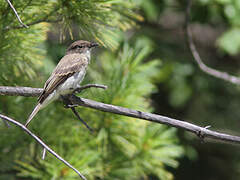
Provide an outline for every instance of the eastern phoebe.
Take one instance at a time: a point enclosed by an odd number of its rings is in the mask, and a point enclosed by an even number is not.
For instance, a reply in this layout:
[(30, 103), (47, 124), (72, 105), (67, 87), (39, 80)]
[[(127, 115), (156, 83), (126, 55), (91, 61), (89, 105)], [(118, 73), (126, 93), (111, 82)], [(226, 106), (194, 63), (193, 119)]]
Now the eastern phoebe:
[(87, 41), (79, 40), (72, 43), (68, 48), (64, 57), (61, 59), (49, 78), (46, 82), (44, 86), (44, 90), (38, 98), (38, 103), (30, 115), (26, 122), (25, 126), (27, 126), (35, 115), (36, 115), (39, 110), (45, 107), (50, 103), (55, 100), (59, 98), (59, 96), (63, 95), (71, 94), (77, 88), (78, 88), (85, 75), (87, 67), (90, 62), (90, 54), (92, 48), (98, 46), (98, 44), (89, 42)]

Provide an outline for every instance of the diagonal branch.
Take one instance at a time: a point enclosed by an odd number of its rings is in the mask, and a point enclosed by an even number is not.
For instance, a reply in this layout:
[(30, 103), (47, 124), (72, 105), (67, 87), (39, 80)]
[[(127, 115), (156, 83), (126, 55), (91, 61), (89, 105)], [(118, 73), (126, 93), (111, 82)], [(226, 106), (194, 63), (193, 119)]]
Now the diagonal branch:
[[(5, 121), (11, 122), (12, 123), (24, 130), (26, 132), (32, 137), (41, 145), (42, 145), (45, 150), (43, 151), (47, 151), (46, 150), (53, 155), (58, 159), (61, 161), (70, 168), (74, 170), (80, 177), (81, 179), (86, 180), (86, 178), (75, 168), (69, 163), (60, 156), (55, 152), (48, 146), (37, 136), (28, 129), (22, 124), (4, 115), (0, 114), (0, 118), (4, 120)], [(44, 158), (45, 156), (45, 152), (43, 156)]]
[(207, 129), (207, 127), (202, 127), (183, 121), (155, 114), (144, 112), (126, 108), (108, 104), (106, 104), (83, 98), (80, 98), (74, 95), (70, 97), (70, 99), (73, 103), (80, 105), (78, 106), (83, 106), (96, 109), (101, 111), (108, 112), (121, 115), (132, 117), (145, 120), (152, 122), (169, 125), (174, 127), (183, 129), (188, 131), (194, 133), (201, 138), (207, 137), (213, 139), (231, 142), (240, 143), (240, 137), (236, 136), (232, 136), (227, 134), (220, 133), (213, 131)]
[[(240, 137), (238, 136), (234, 136), (214, 131), (208, 129), (208, 127), (201, 127), (188, 122), (175, 119), (164, 116), (159, 115), (140, 111), (130, 109), (118, 106), (103, 103), (83, 98), (80, 98), (74, 95), (73, 95), (71, 96), (70, 97), (70, 101), (75, 105), (77, 105), (91, 108), (106, 112), (132, 117), (157, 123), (164, 124), (178, 128), (180, 128), (193, 133), (197, 135), (199, 137), (203, 139), (205, 137), (213, 139), (222, 141), (238, 143), (240, 144)], [(8, 87), (0, 86), (0, 95), (6, 95), (25, 96), (29, 97), (30, 96), (36, 96), (40, 94), (42, 90), (42, 89), (38, 88), (22, 87)]]
[(72, 112), (73, 112), (78, 119), (82, 122), (91, 133), (93, 133), (93, 129), (90, 127), (88, 125), (80, 116), (76, 110), (75, 107), (71, 107)]
[(28, 28), (28, 26), (23, 23), (20, 18), (17, 12), (14, 7), (10, 1), (11, 0), (6, 0), (11, 8), (14, 12), (18, 20), (22, 27)]
[(187, 39), (189, 47), (194, 58), (194, 59), (198, 65), (201, 70), (206, 73), (215, 77), (232, 83), (238, 85), (240, 85), (240, 78), (231, 75), (225, 72), (216, 70), (212, 68), (211, 68), (204, 64), (199, 54), (193, 41), (193, 37), (192, 32), (189, 26), (190, 16), (190, 14), (192, 2), (193, 1), (189, 0), (188, 1), (186, 12), (186, 23), (185, 27), (186, 31)]

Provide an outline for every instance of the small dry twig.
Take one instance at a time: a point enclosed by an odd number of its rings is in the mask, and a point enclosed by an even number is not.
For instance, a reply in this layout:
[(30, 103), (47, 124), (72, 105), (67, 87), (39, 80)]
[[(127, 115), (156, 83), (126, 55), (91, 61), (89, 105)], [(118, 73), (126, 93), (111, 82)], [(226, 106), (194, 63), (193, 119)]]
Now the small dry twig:
[(106, 88), (107, 90), (107, 86), (98, 84), (86, 84), (88, 85), (84, 85), (77, 88), (74, 92), (75, 93), (79, 93), (83, 90), (85, 89), (94, 87), (95, 88), (101, 88), (105, 90)]

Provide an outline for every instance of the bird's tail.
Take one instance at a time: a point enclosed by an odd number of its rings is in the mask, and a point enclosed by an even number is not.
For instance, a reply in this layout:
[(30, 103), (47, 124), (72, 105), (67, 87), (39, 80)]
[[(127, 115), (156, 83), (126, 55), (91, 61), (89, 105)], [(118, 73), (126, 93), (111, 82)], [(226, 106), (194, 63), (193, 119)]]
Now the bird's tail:
[(28, 118), (25, 124), (26, 128), (30, 122), (40, 109), (41, 109), (42, 105), (43, 104), (38, 103), (37, 105), (32, 112)]

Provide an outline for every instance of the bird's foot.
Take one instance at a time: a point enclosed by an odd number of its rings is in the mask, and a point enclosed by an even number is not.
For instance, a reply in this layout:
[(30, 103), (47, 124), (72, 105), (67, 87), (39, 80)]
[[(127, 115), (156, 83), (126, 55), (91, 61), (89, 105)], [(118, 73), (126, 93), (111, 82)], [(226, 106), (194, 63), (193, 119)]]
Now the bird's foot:
[(68, 95), (63, 96), (62, 94), (61, 97), (61, 98), (64, 104), (64, 108), (71, 108), (73, 104), (72, 103), (69, 99)]

